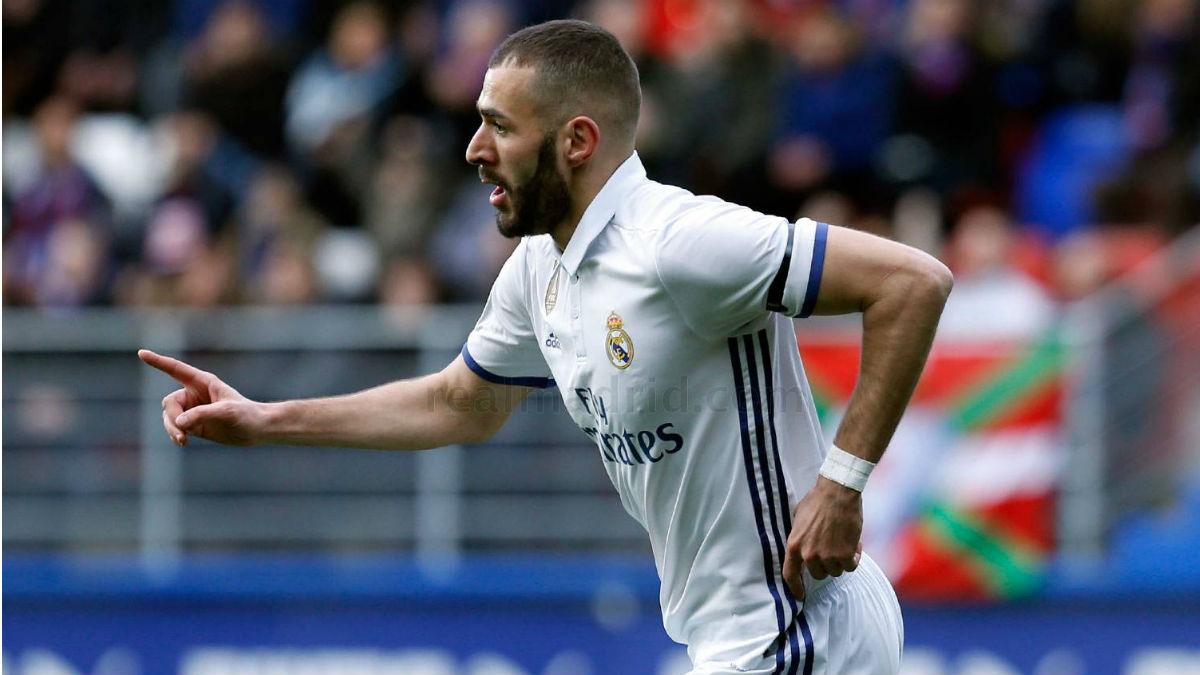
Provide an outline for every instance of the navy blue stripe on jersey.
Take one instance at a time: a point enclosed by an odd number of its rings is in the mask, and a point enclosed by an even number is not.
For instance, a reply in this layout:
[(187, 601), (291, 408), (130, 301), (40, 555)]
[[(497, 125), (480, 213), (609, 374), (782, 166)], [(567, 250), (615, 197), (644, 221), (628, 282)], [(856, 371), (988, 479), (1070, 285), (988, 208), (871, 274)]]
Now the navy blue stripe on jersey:
[[(767, 533), (763, 515), (763, 504), (759, 494), (759, 487), (754, 467), (755, 461), (751, 443), (743, 367), (737, 338), (729, 338), (728, 343), (732, 365), (735, 395), (738, 406), (744, 464), (763, 556), (764, 571), (769, 589), (773, 599), (779, 635), (785, 634), (784, 604), (779, 592), (771, 551), (772, 547)], [(784, 668), (784, 654), (782, 648), (776, 650), (776, 667), (772, 675), (782, 675)]]
[[(766, 443), (762, 391), (759, 385), (758, 361), (768, 362), (755, 356), (756, 348), (754, 337), (746, 334), (742, 339), (745, 351), (750, 382), (750, 396), (754, 418), (759, 471), (762, 479), (771, 525), (771, 533), (774, 545), (773, 552), (778, 568), (782, 572), (787, 534), (789, 529), (781, 527), (787, 507), (787, 499), (779, 457), (777, 445), (773, 444), (769, 450)], [(784, 597), (791, 611), (791, 619), (787, 624), (788, 638), (792, 656), (788, 673), (795, 675), (799, 648), (794, 633), (794, 627), (797, 610), (796, 602), (785, 582), (781, 584)], [(774, 496), (776, 489), (772, 483), (778, 484), (781, 499), (777, 501)], [(765, 329), (758, 334), (765, 339)], [(775, 469), (775, 476), (773, 481), (772, 463)], [(768, 388), (767, 399), (772, 397)], [(773, 455), (773, 461), (767, 455)]]
[(812, 314), (819, 290), (823, 269), (828, 229), (828, 224), (817, 222), (816, 226), (815, 237), (808, 281), (802, 308), (797, 316), (801, 318), (807, 318)]
[[(781, 462), (782, 449), (779, 445), (775, 419), (773, 368), (771, 357), (771, 351), (766, 329), (759, 331), (757, 335), (759, 349), (762, 356), (765, 388), (766, 392), (767, 424), (769, 430), (775, 471), (778, 478), (780, 511), (783, 515), (783, 520), (785, 537), (791, 530), (792, 526), (790, 505), (785, 474)], [(811, 675), (813, 656), (813, 646), (805, 615), (799, 610), (797, 601), (785, 584), (785, 595), (793, 615), (792, 623), (789, 628), (789, 637), (793, 642), (794, 648), (799, 651), (796, 634), (797, 624), (805, 635), (805, 675)], [(796, 675), (796, 665), (794, 661), (788, 675)]]
[(787, 238), (784, 255), (779, 269), (768, 289), (766, 309), (770, 311), (789, 313), (783, 302), (783, 297), (790, 266), (793, 247), (795, 224), (788, 221)]
[(497, 384), (541, 388), (547, 388), (555, 385), (554, 379), (542, 377), (507, 377), (492, 373), (476, 362), (470, 353), (467, 347), (464, 343), (461, 353), (467, 366), (479, 377), (489, 382)]

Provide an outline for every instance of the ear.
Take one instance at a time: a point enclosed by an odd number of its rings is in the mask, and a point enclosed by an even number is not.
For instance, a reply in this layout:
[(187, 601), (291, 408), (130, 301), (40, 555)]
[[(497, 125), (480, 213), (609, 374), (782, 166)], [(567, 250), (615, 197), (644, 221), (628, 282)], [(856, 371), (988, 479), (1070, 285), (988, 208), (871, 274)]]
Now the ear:
[(600, 130), (598, 124), (591, 118), (584, 116), (578, 116), (568, 121), (565, 126), (566, 138), (566, 159), (569, 167), (577, 168), (587, 163), (597, 150), (600, 138)]

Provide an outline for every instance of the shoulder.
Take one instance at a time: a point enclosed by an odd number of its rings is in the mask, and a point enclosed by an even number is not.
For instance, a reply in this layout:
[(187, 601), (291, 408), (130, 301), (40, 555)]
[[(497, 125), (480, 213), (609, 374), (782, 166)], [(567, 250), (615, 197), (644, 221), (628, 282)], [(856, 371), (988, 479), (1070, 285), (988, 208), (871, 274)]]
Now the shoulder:
[(626, 225), (668, 236), (678, 235), (696, 227), (743, 227), (759, 221), (772, 225), (785, 221), (781, 218), (761, 213), (747, 207), (710, 195), (697, 195), (683, 188), (647, 180), (631, 193), (630, 197), (617, 211), (618, 218)]
[(757, 227), (773, 228), (786, 221), (781, 218), (769, 216), (711, 195), (697, 195), (683, 188), (646, 180), (630, 193), (615, 212), (615, 225), (620, 229), (638, 233), (657, 255), (661, 253), (669, 254), (690, 238), (693, 245), (703, 245), (711, 239), (717, 240), (737, 232), (746, 233)]
[(785, 238), (787, 220), (780, 217), (767, 215), (744, 206), (710, 196), (699, 196), (686, 193), (671, 200), (669, 216), (663, 218), (654, 238), (654, 251), (659, 264), (665, 270), (680, 269), (694, 273), (703, 271), (697, 268), (707, 261), (723, 260), (736, 265), (748, 263), (760, 253), (771, 250)]
[(615, 223), (620, 229), (637, 231), (648, 234), (660, 233), (698, 203), (711, 198), (700, 197), (683, 188), (645, 179), (627, 193), (615, 210)]

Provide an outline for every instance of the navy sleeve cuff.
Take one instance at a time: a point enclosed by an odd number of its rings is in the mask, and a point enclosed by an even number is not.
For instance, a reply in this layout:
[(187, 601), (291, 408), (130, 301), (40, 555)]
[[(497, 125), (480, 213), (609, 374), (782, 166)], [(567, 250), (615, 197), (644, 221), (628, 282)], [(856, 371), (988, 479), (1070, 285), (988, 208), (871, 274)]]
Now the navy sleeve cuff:
[(814, 310), (820, 286), (823, 269), (828, 229), (828, 224), (817, 222), (816, 227), (814, 245), (808, 281), (803, 305), (798, 315), (799, 318), (808, 318)]
[(554, 379), (542, 377), (506, 377), (490, 372), (478, 363), (469, 352), (468, 346), (464, 344), (461, 353), (467, 366), (479, 377), (491, 383), (514, 386), (520, 386), (536, 388), (547, 388), (555, 385)]

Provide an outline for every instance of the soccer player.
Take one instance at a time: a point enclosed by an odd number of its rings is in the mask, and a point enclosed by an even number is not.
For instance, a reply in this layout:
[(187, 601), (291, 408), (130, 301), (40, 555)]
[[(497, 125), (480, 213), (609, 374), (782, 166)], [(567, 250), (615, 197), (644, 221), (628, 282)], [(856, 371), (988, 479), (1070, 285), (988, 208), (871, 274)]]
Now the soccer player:
[[(192, 436), (233, 444), (302, 444), (409, 450), (481, 441), (496, 432), (533, 388), (556, 386), (574, 421), (591, 437), (625, 508), (648, 532), (661, 582), (660, 604), (668, 635), (686, 645), (696, 673), (880, 673), (898, 671), (903, 623), (893, 589), (874, 562), (861, 552), (862, 489), (890, 439), (917, 382), (953, 279), (934, 258), (897, 243), (805, 219), (792, 222), (649, 180), (633, 147), (641, 96), (636, 67), (611, 34), (585, 22), (553, 20), (512, 34), (493, 54), (477, 104), (482, 121), (465, 155), (494, 190), (490, 198), (501, 234), (523, 239), (495, 281), (487, 306), (458, 358), (439, 373), (340, 397), (267, 403), (250, 401), (212, 374), (143, 349), (139, 356), (184, 385), (163, 400), (163, 426), (179, 445)], [(860, 378), (832, 445), (824, 443), (799, 357), (792, 317), (850, 312), (863, 314), (863, 352)]]

